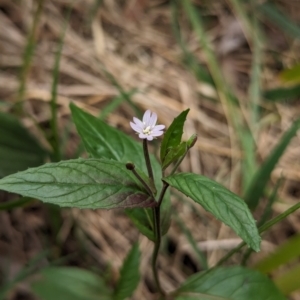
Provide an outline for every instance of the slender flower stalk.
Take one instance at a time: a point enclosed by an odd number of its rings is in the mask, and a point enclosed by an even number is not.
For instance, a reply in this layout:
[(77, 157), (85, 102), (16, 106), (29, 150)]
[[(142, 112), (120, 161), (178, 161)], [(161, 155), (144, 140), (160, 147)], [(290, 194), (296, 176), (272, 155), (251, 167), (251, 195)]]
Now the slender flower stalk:
[(154, 198), (153, 192), (151, 188), (145, 181), (138, 173), (135, 169), (135, 165), (131, 163), (127, 163), (126, 166), (127, 169), (131, 171), (132, 171), (132, 172), (135, 176), (142, 184), (151, 196)]
[(145, 160), (148, 173), (149, 177), (153, 184), (154, 184), (154, 178), (151, 164), (148, 148), (147, 139), (144, 139), (143, 142), (143, 148)]
[[(151, 141), (155, 138), (163, 134), (164, 125), (156, 125), (157, 119), (157, 114), (147, 110), (144, 115), (142, 121), (134, 117), (133, 120), (135, 122), (130, 122), (130, 125), (134, 131), (139, 134), (139, 138), (143, 140), (143, 150), (147, 169), (149, 178), (155, 190), (153, 173), (148, 149), (148, 141)], [(164, 197), (166, 191), (169, 185), (164, 182), (163, 187), (160, 193), (159, 198), (157, 202), (157, 207), (152, 208), (153, 216), (154, 231), (155, 237), (153, 254), (152, 259), (152, 269), (154, 278), (159, 294), (163, 297), (166, 295), (161, 286), (159, 279), (156, 263), (160, 247), (161, 241), (161, 233), (160, 210), (160, 206)], [(147, 189), (151, 191), (151, 189), (137, 173), (134, 169), (134, 164), (128, 164), (127, 168), (129, 168), (134, 174), (143, 184)]]

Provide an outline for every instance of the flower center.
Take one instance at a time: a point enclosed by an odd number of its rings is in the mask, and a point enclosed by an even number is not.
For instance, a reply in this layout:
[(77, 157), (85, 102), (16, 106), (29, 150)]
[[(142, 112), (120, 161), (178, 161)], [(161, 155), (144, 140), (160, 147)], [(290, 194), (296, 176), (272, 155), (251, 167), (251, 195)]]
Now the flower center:
[(143, 128), (143, 133), (147, 135), (150, 135), (151, 133), (151, 128), (152, 127), (148, 126), (144, 129)]

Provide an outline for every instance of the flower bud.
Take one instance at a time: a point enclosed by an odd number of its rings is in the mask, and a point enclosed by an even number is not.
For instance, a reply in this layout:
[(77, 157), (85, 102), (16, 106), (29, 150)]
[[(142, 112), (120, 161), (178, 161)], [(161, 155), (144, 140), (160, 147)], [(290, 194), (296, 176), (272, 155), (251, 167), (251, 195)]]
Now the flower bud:
[(126, 163), (126, 167), (129, 171), (130, 169), (131, 171), (135, 169), (135, 165), (133, 163), (129, 162), (130, 163)]
[(193, 134), (189, 139), (187, 142), (187, 145), (189, 149), (193, 147), (195, 144), (197, 140), (197, 134)]

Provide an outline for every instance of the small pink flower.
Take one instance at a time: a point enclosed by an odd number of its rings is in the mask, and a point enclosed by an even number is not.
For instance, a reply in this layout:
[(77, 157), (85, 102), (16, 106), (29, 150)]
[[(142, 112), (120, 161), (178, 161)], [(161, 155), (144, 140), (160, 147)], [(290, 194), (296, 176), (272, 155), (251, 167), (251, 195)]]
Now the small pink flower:
[(139, 134), (139, 138), (144, 139), (146, 139), (150, 141), (155, 137), (160, 136), (164, 133), (163, 132), (162, 130), (166, 127), (163, 125), (156, 125), (157, 119), (157, 114), (148, 110), (144, 113), (143, 119), (142, 121), (133, 116), (133, 119), (134, 123), (130, 121), (130, 125), (134, 131), (135, 131)]

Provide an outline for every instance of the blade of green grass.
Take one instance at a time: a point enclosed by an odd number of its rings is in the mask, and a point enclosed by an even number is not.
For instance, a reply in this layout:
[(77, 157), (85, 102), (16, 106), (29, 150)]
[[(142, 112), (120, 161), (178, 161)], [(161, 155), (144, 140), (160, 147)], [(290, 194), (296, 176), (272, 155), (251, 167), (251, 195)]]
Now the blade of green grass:
[[(280, 222), (290, 215), (291, 214), (300, 208), (300, 202), (299, 202), (288, 209), (279, 215), (275, 217), (260, 227), (259, 228), (259, 233), (261, 234), (269, 229), (276, 224)], [(244, 241), (240, 243), (240, 244), (230, 251), (223, 257), (222, 257), (214, 267), (217, 267), (223, 264), (224, 263), (236, 253), (240, 251), (246, 244)]]
[(250, 184), (248, 189), (245, 194), (244, 198), (250, 209), (254, 210), (257, 206), (261, 197), (263, 196), (266, 186), (270, 178), (271, 173), (293, 137), (295, 136), (297, 132), (300, 127), (300, 118), (299, 120), (294, 121), (292, 125), (285, 133), (275, 148), (267, 158), (261, 166), (254, 176), (252, 181)]
[(91, 24), (97, 14), (97, 13), (99, 9), (103, 3), (103, 0), (94, 0), (94, 2), (90, 7), (88, 11), (87, 17), (85, 22), (86, 24), (86, 26), (90, 27)]
[(27, 78), (30, 70), (31, 63), (34, 53), (36, 42), (35, 40), (38, 26), (41, 14), (43, 10), (44, 2), (44, 0), (38, 0), (37, 3), (37, 8), (35, 14), (34, 13), (33, 23), (28, 36), (23, 56), (23, 63), (20, 74), (20, 82), (16, 106), (16, 111), (17, 109), (18, 113), (22, 112), (22, 105), (24, 98), (26, 87)]
[(256, 149), (254, 139), (252, 134), (249, 128), (241, 127), (237, 127), (237, 133), (243, 150), (242, 169), (242, 191), (245, 192), (249, 186), (258, 167), (257, 168), (255, 149)]
[[(178, 224), (182, 231), (185, 235), (188, 241), (191, 245), (196, 254), (197, 257), (199, 261), (199, 263), (203, 269), (208, 269), (208, 263), (205, 255), (201, 249), (199, 248), (190, 231), (180, 219), (178, 214), (175, 210), (171, 213), (175, 215), (175, 220), (176, 222), (181, 221), (181, 222), (182, 223)], [(208, 226), (210, 221), (205, 215), (206, 214), (201, 214), (194, 203), (187, 201), (186, 200), (185, 196), (177, 191), (173, 191), (172, 195), (176, 198), (179, 202), (188, 207), (189, 210), (193, 211), (194, 214), (200, 219), (202, 224), (206, 226)], [(183, 225), (183, 227), (180, 226)]]
[(131, 97), (130, 92), (125, 91), (123, 87), (121, 85), (116, 79), (110, 72), (106, 70), (106, 68), (99, 63), (99, 66), (101, 70), (112, 84), (113, 84), (123, 98), (129, 105), (134, 111), (137, 117), (141, 117), (142, 115), (142, 113), (138, 106), (132, 101)]
[[(185, 12), (194, 30), (197, 35), (204, 54), (206, 58), (207, 65), (216, 87), (216, 91), (219, 99), (221, 103), (226, 117), (229, 129), (229, 134), (230, 142), (231, 146), (233, 142), (233, 132), (231, 129), (230, 124), (236, 130), (241, 126), (243, 122), (241, 119), (242, 114), (239, 112), (237, 103), (236, 98), (231, 92), (228, 84), (225, 77), (224, 77), (220, 68), (220, 65), (214, 52), (202, 22), (201, 17), (196, 8), (192, 5), (190, 0), (182, 0), (181, 2)], [(231, 181), (231, 178), (228, 180)]]
[(187, 240), (190, 244), (195, 253), (200, 266), (201, 266), (201, 269), (206, 270), (208, 269), (208, 263), (205, 255), (201, 249), (199, 248), (190, 231), (185, 225), (183, 221), (180, 218), (176, 212), (175, 219), (175, 220), (177, 224), (180, 228), (181, 230), (184, 234)]
[[(126, 99), (123, 94), (122, 94), (113, 98), (101, 111), (99, 117), (102, 121), (103, 120), (111, 113), (118, 108), (119, 105)], [(137, 93), (137, 89), (133, 89), (128, 92), (129, 93), (125, 92), (127, 97), (131, 98), (133, 95)]]
[(259, 112), (259, 108), (261, 97), (261, 76), (262, 68), (261, 70), (263, 50), (262, 46), (263, 44), (263, 38), (256, 14), (249, 17), (243, 2), (238, 0), (229, 0), (239, 21), (240, 20), (252, 51), (252, 63), (250, 81), (248, 92), (248, 97), (250, 105), (249, 109), (251, 113), (250, 124), (250, 129), (245, 126), (241, 128), (237, 127), (238, 134), (244, 154), (242, 166), (243, 182), (243, 191), (246, 190), (256, 170), (257, 166), (255, 154), (256, 147), (255, 142), (255, 138), (258, 132)]
[(257, 10), (263, 15), (269, 19), (273, 24), (277, 26), (289, 35), (294, 38), (300, 38), (300, 27), (292, 21), (290, 17), (288, 17), (285, 13), (278, 9), (278, 7), (274, 4), (270, 2), (267, 2), (257, 7)]
[(0, 211), (8, 211), (16, 208), (25, 206), (30, 203), (35, 201), (34, 199), (27, 197), (21, 197), (21, 198), (14, 200), (1, 203), (0, 204)]
[[(258, 223), (257, 222), (257, 227), (261, 227), (264, 223), (265, 224), (271, 215), (272, 211), (272, 207), (274, 203), (277, 199), (278, 190), (282, 182), (282, 178), (283, 180), (282, 176), (280, 179), (278, 179), (276, 184), (271, 194), (268, 198), (268, 202)], [(248, 248), (243, 256), (242, 260), (241, 261), (241, 265), (246, 265), (253, 251), (251, 248)]]
[[(62, 160), (70, 159), (67, 153), (68, 142), (73, 138), (71, 137), (73, 125), (73, 122), (70, 118), (66, 124), (60, 138), (60, 145)], [(79, 157), (75, 157), (73, 158), (77, 158)]]
[(248, 95), (248, 99), (250, 100), (251, 106), (251, 125), (255, 137), (257, 130), (257, 126), (259, 123), (260, 116), (259, 115), (259, 108), (261, 96), (261, 78), (262, 66), (261, 68), (262, 62), (262, 47), (260, 30), (258, 21), (254, 16), (253, 21), (253, 30), (252, 35), (253, 33), (252, 44), (253, 54), (250, 83)]
[(257, 225), (259, 227), (266, 223), (266, 221), (270, 218), (272, 211), (272, 207), (275, 202), (277, 199), (278, 190), (282, 183), (283, 179), (282, 177), (278, 179), (274, 188), (271, 194), (268, 198), (268, 202), (260, 219)]
[(70, 7), (68, 12), (66, 18), (61, 34), (60, 40), (58, 46), (55, 57), (55, 61), (53, 70), (52, 75), (53, 80), (52, 84), (51, 93), (51, 99), (50, 103), (51, 109), (51, 118), (50, 123), (52, 134), (50, 140), (53, 150), (53, 161), (60, 161), (61, 159), (60, 143), (59, 138), (57, 119), (57, 88), (59, 79), (59, 75), (60, 61), (64, 43), (64, 39), (70, 17), (71, 15), (72, 7)]
[[(247, 13), (245, 6), (245, 2), (244, 1), (236, 0), (229, 0), (230, 5), (231, 4), (234, 11), (239, 21), (241, 21), (244, 33), (249, 42), (252, 43), (253, 41), (254, 35), (257, 34), (253, 32), (253, 25), (248, 14)], [(251, 16), (253, 17), (253, 21), (256, 22), (256, 20), (254, 21), (255, 16)]]
[(186, 65), (189, 70), (194, 74), (198, 81), (207, 83), (208, 84), (214, 86), (214, 83), (212, 78), (210, 74), (206, 71), (204, 67), (200, 65), (195, 56), (190, 52), (186, 46), (185, 42), (183, 41), (182, 36), (180, 32), (180, 27), (178, 22), (179, 18), (178, 0), (172, 0), (171, 3), (171, 17), (173, 33), (175, 37), (177, 42), (181, 49), (183, 54), (183, 61)]
[(196, 8), (191, 4), (190, 0), (182, 0), (181, 3), (199, 39), (201, 45), (205, 54), (207, 61), (208, 68), (215, 83), (217, 88), (217, 92), (223, 94), (227, 101), (229, 100), (228, 93), (229, 93), (228, 88), (221, 72), (220, 73), (220, 68), (219, 64), (215, 55), (211, 44), (210, 43), (202, 23), (201, 17), (198, 13)]

